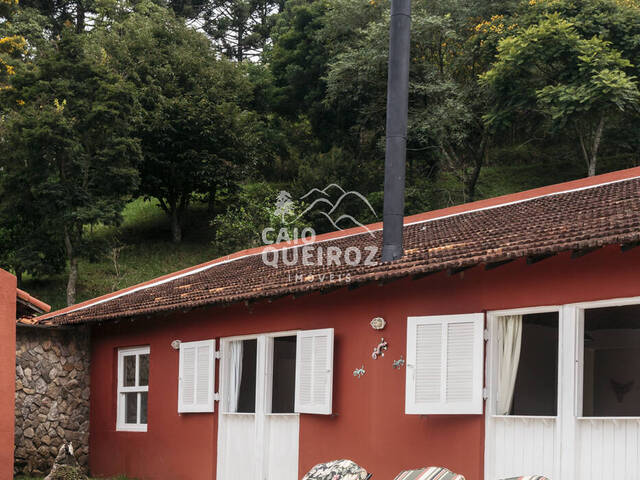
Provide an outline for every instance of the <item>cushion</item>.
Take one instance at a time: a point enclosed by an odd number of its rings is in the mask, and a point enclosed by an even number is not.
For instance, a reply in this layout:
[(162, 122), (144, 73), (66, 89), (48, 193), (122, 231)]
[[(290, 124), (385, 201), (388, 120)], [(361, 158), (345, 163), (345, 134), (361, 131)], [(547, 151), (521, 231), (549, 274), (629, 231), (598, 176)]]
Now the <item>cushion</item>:
[(404, 471), (395, 477), (395, 480), (465, 480), (464, 476), (456, 474), (445, 468), (441, 467), (429, 467), (420, 469)]
[(368, 477), (367, 471), (352, 461), (343, 459), (319, 464), (313, 467), (303, 478), (303, 480), (366, 480)]
[(514, 477), (507, 479), (503, 479), (506, 480), (549, 480), (547, 477), (535, 475), (534, 475), (529, 476)]

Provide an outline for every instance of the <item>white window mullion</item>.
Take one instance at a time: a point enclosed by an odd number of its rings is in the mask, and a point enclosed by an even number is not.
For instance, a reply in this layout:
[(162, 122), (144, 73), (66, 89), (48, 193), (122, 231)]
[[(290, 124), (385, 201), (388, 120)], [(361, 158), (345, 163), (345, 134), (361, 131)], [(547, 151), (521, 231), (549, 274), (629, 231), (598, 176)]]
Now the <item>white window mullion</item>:
[(581, 331), (580, 311), (576, 306), (566, 305), (562, 307), (559, 322), (559, 346), (558, 355), (559, 359), (558, 416), (559, 440), (556, 449), (556, 458), (560, 463), (558, 467), (559, 472), (556, 476), (560, 478), (575, 478), (576, 458), (576, 428), (577, 398), (581, 397), (576, 388), (581, 379), (577, 379), (578, 373), (582, 371), (578, 354), (582, 340), (578, 341), (578, 335)]

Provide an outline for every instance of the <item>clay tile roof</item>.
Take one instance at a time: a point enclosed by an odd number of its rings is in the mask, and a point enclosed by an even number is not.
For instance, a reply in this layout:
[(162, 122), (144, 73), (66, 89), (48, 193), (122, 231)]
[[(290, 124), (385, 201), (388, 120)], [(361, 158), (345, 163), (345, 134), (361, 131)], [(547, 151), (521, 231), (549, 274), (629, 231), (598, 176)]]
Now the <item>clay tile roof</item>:
[[(457, 270), (483, 263), (495, 263), (523, 257), (535, 258), (569, 250), (584, 250), (612, 244), (628, 244), (640, 241), (640, 167), (629, 170), (447, 209), (405, 219), (404, 236), (405, 257), (397, 261), (369, 266), (341, 264), (337, 266), (302, 265), (300, 261), (290, 267), (279, 262), (277, 269), (264, 264), (260, 248), (243, 252), (149, 282), (43, 316), (41, 321), (58, 324), (98, 321), (220, 304), (315, 291), (378, 280), (384, 280), (450, 269)], [(320, 236), (312, 246), (327, 251), (328, 246), (339, 247), (343, 252), (349, 247), (359, 247), (364, 254), (367, 247), (379, 247), (375, 260), (379, 260), (382, 235), (380, 223), (369, 227), (374, 231), (372, 235), (361, 229)], [(302, 250), (299, 245), (285, 249), (288, 257)]]
[(28, 293), (20, 289), (16, 289), (16, 322), (19, 324), (29, 325), (38, 323), (38, 320), (33, 316), (37, 314), (49, 312), (51, 308), (49, 305), (32, 296)]

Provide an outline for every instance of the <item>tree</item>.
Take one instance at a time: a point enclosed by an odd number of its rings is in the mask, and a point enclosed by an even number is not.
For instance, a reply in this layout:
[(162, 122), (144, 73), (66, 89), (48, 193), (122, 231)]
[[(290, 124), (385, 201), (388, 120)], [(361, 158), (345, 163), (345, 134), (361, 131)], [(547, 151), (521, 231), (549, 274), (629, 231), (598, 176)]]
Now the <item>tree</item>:
[(83, 32), (87, 27), (87, 21), (95, 13), (96, 7), (94, 0), (21, 0), (20, 3), (23, 9), (28, 10), (33, 9), (48, 19), (48, 26), (55, 34), (59, 34), (65, 27), (73, 26), (77, 33)]
[(259, 57), (268, 41), (275, 21), (276, 15), (282, 8), (285, 0), (208, 0), (202, 11), (203, 24), (202, 28), (220, 48), (227, 58), (240, 62), (246, 59)]
[[(7, 88), (10, 75), (15, 75), (16, 62), (21, 60), (26, 52), (26, 41), (22, 35), (18, 35), (13, 32), (9, 32), (6, 24), (10, 22), (5, 21), (0, 28), (0, 89)], [(6, 18), (11, 18), (15, 12), (15, 8), (17, 4), (17, 0), (0, 0), (0, 15)]]
[(204, 35), (191, 29), (165, 9), (151, 3), (136, 4), (134, 12), (105, 29), (103, 44), (117, 69), (135, 84), (141, 109), (136, 128), (141, 141), (143, 160), (140, 166), (140, 195), (158, 198), (161, 207), (170, 218), (173, 242), (179, 243), (182, 239), (182, 220), (191, 201), (198, 195), (204, 195), (213, 206), (221, 192), (232, 187), (245, 173), (253, 161), (256, 140), (251, 134), (251, 128), (255, 123), (255, 116), (243, 106), (243, 101), (250, 96), (250, 88), (242, 67), (225, 59), (218, 59)]
[(303, 113), (314, 119), (320, 112), (321, 102), (325, 93), (325, 77), (329, 56), (329, 39), (320, 37), (320, 33), (324, 27), (324, 17), (328, 3), (321, 0), (308, 1), (304, 0), (289, 0), (286, 4), (283, 12), (279, 17), (273, 33), (273, 45), (265, 55), (265, 59), (271, 70), (277, 92), (274, 101), (275, 110), (293, 119)]
[[(488, 103), (476, 79), (488, 66), (487, 56), (479, 52), (475, 17), (471, 13), (483, 11), (479, 3), (470, 2), (461, 6), (455, 2), (433, 2), (427, 7), (420, 4), (415, 5), (412, 14), (408, 150), (408, 170), (419, 176), (437, 166), (457, 176), (463, 185), (462, 200), (469, 201), (474, 199), (482, 165), (486, 163), (491, 145), (491, 132), (484, 126), (483, 115), (487, 112)], [(327, 75), (327, 102), (343, 118), (351, 112), (356, 112), (350, 129), (353, 137), (358, 138), (367, 158), (381, 158), (385, 126), (389, 20), (387, 11), (376, 20), (369, 23), (352, 43), (332, 58)]]
[[(535, 11), (535, 16), (520, 16), (518, 27), (499, 42), (497, 60), (490, 70), (483, 75), (482, 82), (491, 88), (493, 109), (486, 116), (487, 124), (496, 129), (511, 125), (517, 119), (529, 118), (546, 120), (553, 131), (565, 131), (576, 138), (589, 175), (595, 175), (599, 150), (605, 138), (605, 128), (627, 112), (637, 109), (640, 101), (637, 77), (633, 75), (635, 67), (626, 56), (631, 50), (618, 50), (613, 42), (594, 33), (594, 30), (608, 38), (615, 29), (614, 24), (619, 17), (610, 13), (596, 16), (597, 21), (612, 27), (594, 29), (592, 17), (585, 18), (581, 9), (577, 14), (575, 2), (554, 1), (554, 13)], [(606, 0), (591, 0), (580, 4), (585, 10), (592, 11), (595, 6), (625, 10), (618, 2)], [(616, 35), (617, 45), (622, 48), (633, 43), (628, 36), (637, 38), (640, 28), (630, 26), (624, 36)]]
[(20, 288), (25, 273), (35, 276), (47, 275), (61, 272), (65, 266), (65, 253), (62, 244), (62, 234), (58, 225), (42, 214), (47, 209), (38, 203), (27, 183), (20, 191), (3, 191), (0, 187), (0, 193), (2, 200), (0, 207), (0, 244), (2, 248), (0, 252), (0, 267), (15, 273)]
[(137, 184), (138, 176), (135, 166), (139, 159), (139, 144), (132, 134), (133, 88), (110, 68), (101, 50), (94, 45), (87, 34), (79, 35), (70, 27), (63, 30), (59, 39), (45, 52), (41, 52), (33, 67), (17, 73), (11, 80), (11, 88), (4, 92), (9, 105), (14, 106), (2, 121), (1, 161), (5, 174), (2, 180), (4, 191), (17, 192), (28, 189), (40, 215), (58, 226), (62, 234), (69, 271), (67, 286), (67, 304), (75, 304), (78, 275), (78, 263), (85, 241), (85, 226), (96, 224), (118, 224), (124, 204)]

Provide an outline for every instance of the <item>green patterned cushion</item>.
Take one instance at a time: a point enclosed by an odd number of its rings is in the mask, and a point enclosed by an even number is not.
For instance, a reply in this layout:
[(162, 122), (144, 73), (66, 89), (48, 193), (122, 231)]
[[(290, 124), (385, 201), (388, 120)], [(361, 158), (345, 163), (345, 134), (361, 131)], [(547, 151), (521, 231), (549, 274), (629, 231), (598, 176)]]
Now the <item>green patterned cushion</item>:
[(464, 476), (456, 474), (445, 468), (441, 467), (429, 467), (420, 469), (404, 471), (396, 476), (395, 480), (465, 480)]
[(318, 464), (311, 469), (303, 478), (303, 480), (365, 480), (370, 477), (364, 469), (352, 461), (350, 460), (337, 460), (329, 462)]

